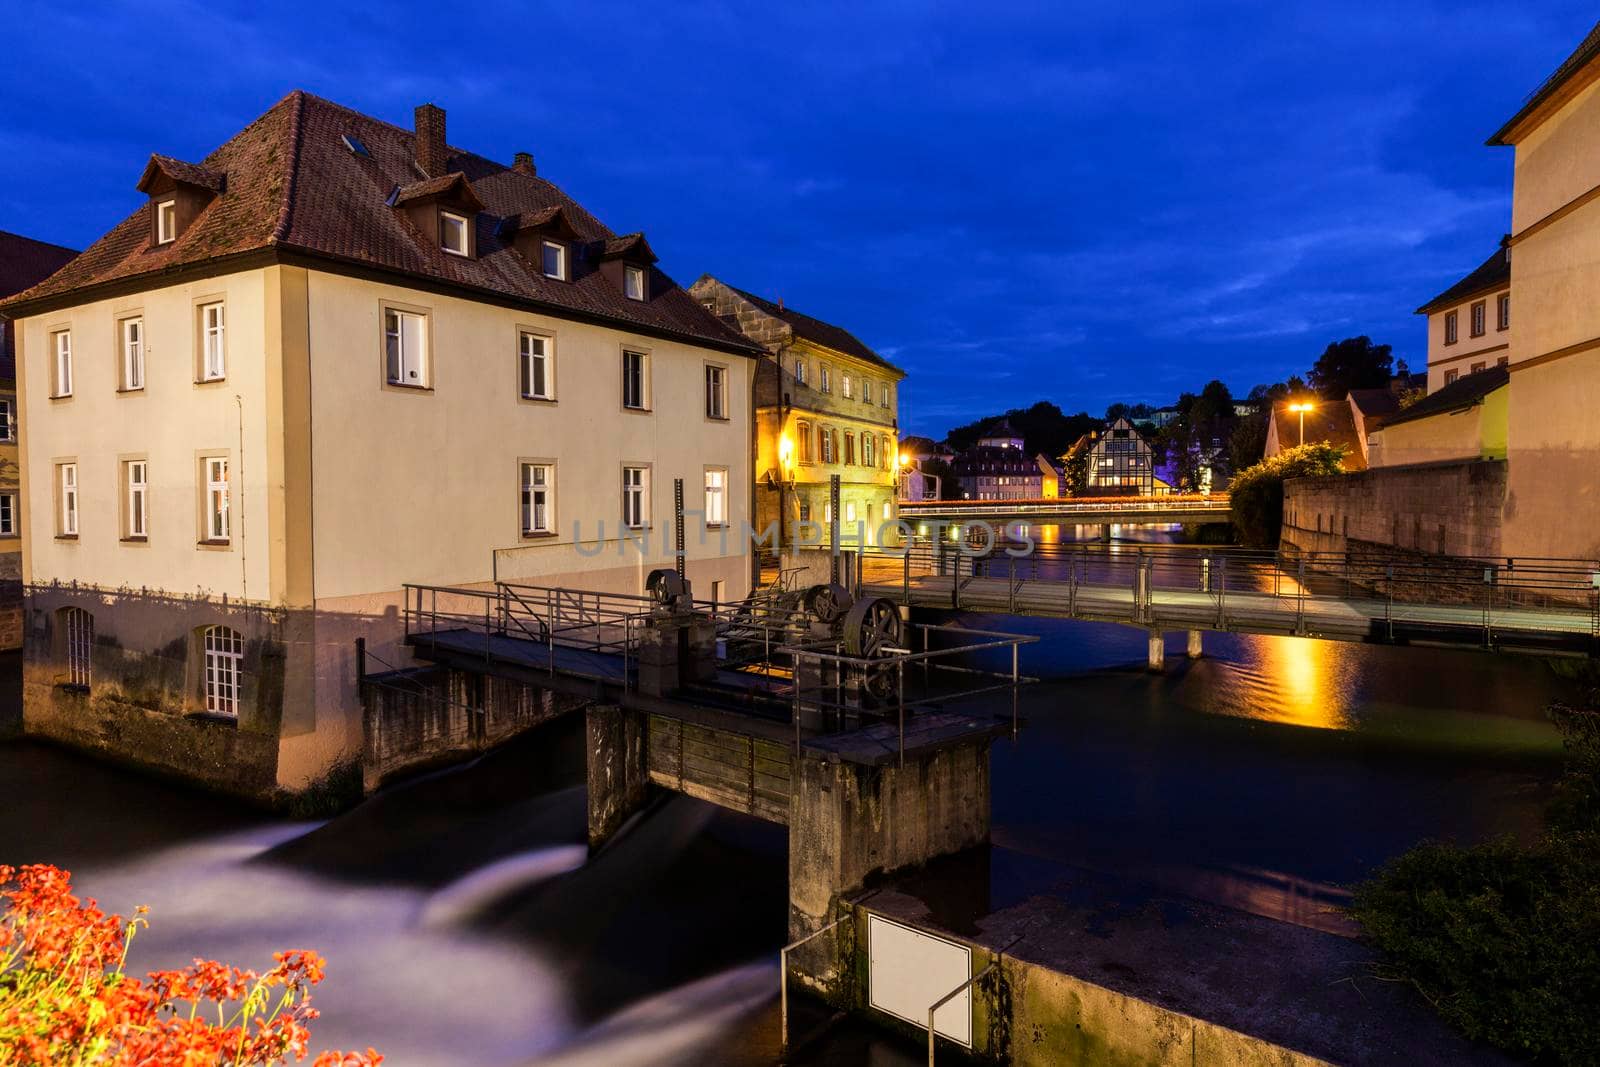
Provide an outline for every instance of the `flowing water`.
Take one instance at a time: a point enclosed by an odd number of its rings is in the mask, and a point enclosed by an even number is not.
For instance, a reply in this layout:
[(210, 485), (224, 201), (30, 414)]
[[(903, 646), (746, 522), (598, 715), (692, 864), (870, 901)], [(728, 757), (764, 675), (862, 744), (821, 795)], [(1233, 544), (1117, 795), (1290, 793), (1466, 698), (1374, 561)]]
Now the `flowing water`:
[[(391, 787), (344, 815), (320, 825), (265, 817), (231, 802), (27, 740), (0, 744), (0, 863), (51, 862), (72, 869), (79, 887), (113, 910), (152, 905), (152, 928), (138, 936), (132, 962), (139, 969), (181, 964), (197, 954), (260, 967), (275, 949), (312, 947), (330, 959), (315, 1047), (377, 1045), (395, 1065), (771, 1063), (777, 1053), (776, 953), (786, 934), (786, 832), (682, 797), (662, 798), (595, 857), (585, 851), (582, 719), (544, 726), (474, 763)], [(1023, 691), (1018, 738), (997, 742), (993, 756), (993, 840), (983, 904), (995, 908), (1047, 887), (1069, 866), (1114, 874), (1206, 900), (1316, 925), (1314, 913), (1295, 902), (1337, 900), (1342, 887), (1426, 836), (1470, 840), (1535, 832), (1560, 749), (1541, 709), (1562, 687), (1545, 663), (1476, 653), (1207, 634), (1206, 659), (1188, 663), (1175, 633), (1164, 676), (1145, 674), (1143, 630), (1058, 621), (965, 616), (970, 623), (1039, 634), (1044, 641), (1025, 650), (1023, 669), (1047, 679)], [(915, 1064), (920, 1049), (851, 1023), (825, 1032), (804, 1057), (816, 1063)], [(14, 708), (15, 682), (0, 694)]]

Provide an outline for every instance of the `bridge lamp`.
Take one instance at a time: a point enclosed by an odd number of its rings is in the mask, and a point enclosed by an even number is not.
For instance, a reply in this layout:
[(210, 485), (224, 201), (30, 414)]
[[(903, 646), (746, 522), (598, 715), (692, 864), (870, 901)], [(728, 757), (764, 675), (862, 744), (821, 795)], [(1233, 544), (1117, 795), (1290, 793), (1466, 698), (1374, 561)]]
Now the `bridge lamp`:
[(1305, 413), (1314, 410), (1315, 406), (1308, 402), (1291, 403), (1287, 407), (1287, 411), (1299, 413), (1299, 444), (1303, 446), (1304, 442), (1304, 427)]

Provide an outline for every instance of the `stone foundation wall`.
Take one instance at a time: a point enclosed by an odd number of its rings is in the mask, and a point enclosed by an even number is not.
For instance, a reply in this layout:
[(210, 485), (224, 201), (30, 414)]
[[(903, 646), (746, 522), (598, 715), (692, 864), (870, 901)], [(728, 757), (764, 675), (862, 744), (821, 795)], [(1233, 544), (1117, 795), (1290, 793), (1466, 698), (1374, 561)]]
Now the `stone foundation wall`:
[(1475, 460), (1403, 467), (1376, 468), (1352, 474), (1289, 480), (1285, 485), (1284, 515), (1281, 536), (1285, 545), (1307, 551), (1344, 552), (1358, 542), (1427, 554), (1463, 557), (1502, 556), (1502, 522), (1507, 486), (1507, 462)]
[[(240, 607), (217, 601), (55, 586), (29, 589), (24, 610), (23, 725), (26, 734), (50, 738), (116, 761), (139, 765), (261, 802), (275, 799), (278, 740), (288, 656), (284, 614), (259, 607)], [(230, 626), (243, 637), (237, 718), (208, 714), (204, 694), (203, 630), (210, 625)], [(70, 608), (88, 612), (93, 626), (88, 685), (73, 684), (67, 660), (66, 614)]]
[(388, 778), (407, 771), (464, 760), (530, 728), (587, 705), (587, 700), (498, 678), (435, 667), (427, 667), (370, 677), (362, 686), (364, 747), (362, 759), (363, 785), (370, 792)]
[(21, 648), (23, 643), (23, 587), (21, 577), (21, 552), (0, 552), (0, 650), (12, 650)]

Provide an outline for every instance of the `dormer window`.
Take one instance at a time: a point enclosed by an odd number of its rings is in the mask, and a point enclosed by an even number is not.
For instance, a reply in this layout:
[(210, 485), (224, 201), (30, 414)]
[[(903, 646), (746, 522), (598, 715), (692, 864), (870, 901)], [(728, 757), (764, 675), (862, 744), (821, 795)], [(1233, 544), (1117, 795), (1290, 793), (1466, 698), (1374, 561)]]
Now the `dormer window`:
[(645, 276), (644, 267), (628, 264), (624, 270), (624, 286), (625, 296), (629, 299), (640, 301), (645, 300)]
[(543, 274), (547, 277), (559, 280), (567, 280), (568, 276), (567, 263), (567, 249), (565, 245), (557, 242), (546, 240), (541, 242), (541, 266)]
[(440, 236), (442, 249), (448, 253), (461, 256), (469, 256), (468, 231), (468, 220), (461, 215), (446, 211), (440, 211)]
[(156, 203), (157, 225), (157, 244), (163, 244), (171, 243), (176, 238), (176, 199), (168, 199)]

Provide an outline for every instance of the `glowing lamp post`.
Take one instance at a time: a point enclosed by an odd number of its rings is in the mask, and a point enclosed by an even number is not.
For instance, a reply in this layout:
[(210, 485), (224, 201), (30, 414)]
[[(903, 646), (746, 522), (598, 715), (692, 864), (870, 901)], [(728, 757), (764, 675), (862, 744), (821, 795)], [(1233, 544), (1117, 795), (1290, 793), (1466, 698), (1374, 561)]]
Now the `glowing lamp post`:
[(1308, 402), (1289, 403), (1287, 411), (1299, 413), (1299, 445), (1304, 445), (1304, 427), (1305, 413), (1314, 409), (1314, 405)]

